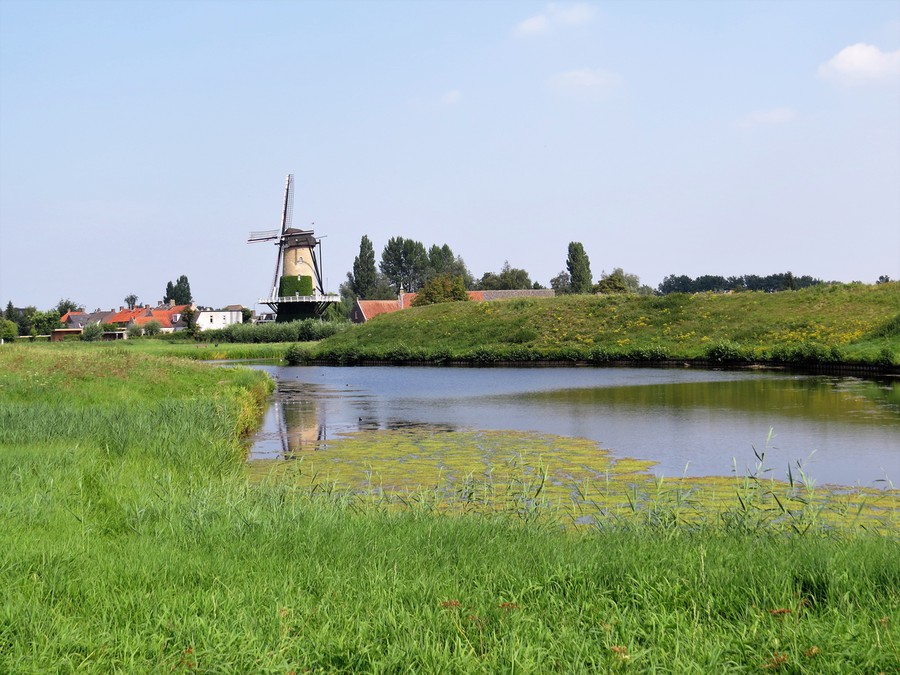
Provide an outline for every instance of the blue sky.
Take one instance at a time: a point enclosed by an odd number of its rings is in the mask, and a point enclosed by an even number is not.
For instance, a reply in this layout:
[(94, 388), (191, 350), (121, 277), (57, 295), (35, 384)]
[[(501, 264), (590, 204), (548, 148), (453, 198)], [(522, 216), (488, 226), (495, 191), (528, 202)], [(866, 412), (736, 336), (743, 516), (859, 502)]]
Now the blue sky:
[(150, 304), (162, 298), (166, 283), (185, 273), (200, 305), (252, 305), (269, 290), (276, 248), (268, 244), (245, 244), (248, 231), (278, 228), (284, 177), (296, 174), (294, 224), (322, 234), (326, 285), (337, 291), (366, 233), (379, 252), (392, 235), (452, 246), (476, 276), (500, 269), (506, 259), (544, 284), (564, 268), (568, 241), (583, 242), (595, 276), (619, 266), (654, 287), (668, 274), (767, 274), (789, 270), (830, 280), (874, 282), (880, 274), (900, 277), (900, 2), (847, 2), (329, 2), (0, 0), (0, 302), (49, 308), (66, 296), (92, 309), (118, 307), (129, 292)]

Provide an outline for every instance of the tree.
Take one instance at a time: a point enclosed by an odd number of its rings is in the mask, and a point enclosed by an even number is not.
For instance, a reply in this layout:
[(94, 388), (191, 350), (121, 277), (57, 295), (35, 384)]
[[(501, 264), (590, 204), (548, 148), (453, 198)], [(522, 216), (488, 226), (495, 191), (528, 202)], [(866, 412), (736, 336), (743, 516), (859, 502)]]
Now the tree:
[(0, 340), (13, 342), (19, 334), (17, 325), (14, 321), (4, 318), (0, 318)]
[(887, 275), (880, 275), (877, 280), (875, 284), (882, 284), (889, 283), (891, 282), (891, 278)]
[(490, 272), (485, 273), (475, 286), (480, 290), (520, 290), (533, 288), (533, 285), (528, 274), (524, 269), (512, 268), (507, 260), (505, 261), (500, 273), (497, 274)]
[(251, 309), (244, 307), (241, 308), (242, 318), (242, 323), (247, 324), (252, 322), (253, 313)]
[(24, 336), (37, 334), (35, 329), (33, 320), (35, 315), (38, 311), (35, 306), (28, 306), (23, 309), (15, 309), (12, 319), (19, 326), (19, 335)]
[(628, 293), (649, 295), (653, 294), (653, 290), (647, 286), (641, 286), (638, 275), (627, 273), (620, 267), (614, 269), (609, 275), (603, 270), (600, 280), (594, 287), (594, 293)]
[(187, 333), (193, 338), (198, 339), (202, 331), (200, 327), (197, 323), (197, 314), (191, 307), (187, 307), (182, 311), (181, 316), (185, 324)]
[(428, 249), (428, 266), (425, 279), (426, 281), (436, 276), (445, 275), (462, 277), (464, 285), (468, 288), (474, 285), (474, 280), (464, 261), (461, 256), (455, 255), (447, 243), (441, 246), (433, 245)]
[(138, 296), (134, 293), (125, 296), (124, 300), (129, 310), (133, 310), (138, 302)]
[(398, 293), (402, 290), (409, 292), (416, 292), (423, 282), (428, 268), (428, 256), (422, 243), (411, 239), (405, 239), (401, 237), (392, 237), (384, 248), (381, 256), (380, 269), (383, 274)]
[(664, 295), (671, 293), (689, 293), (693, 291), (692, 279), (685, 275), (667, 275), (663, 280), (658, 287), (659, 292)]
[(564, 270), (550, 280), (551, 287), (557, 295), (562, 295), (571, 293), (571, 279), (569, 273)]
[(628, 293), (629, 289), (625, 277), (623, 270), (617, 267), (611, 274), (601, 273), (601, 279), (593, 288), (595, 293), (609, 294), (618, 293)]
[(352, 275), (348, 275), (352, 292), (357, 297), (363, 299), (370, 299), (378, 283), (374, 247), (366, 234), (361, 238), (359, 254), (354, 258)]
[(59, 314), (54, 308), (45, 312), (35, 311), (31, 317), (31, 329), (29, 332), (33, 334), (47, 335), (51, 333), (54, 329), (62, 327)]
[(15, 317), (17, 313), (15, 309), (11, 300), (9, 300), (5, 310), (4, 317), (8, 320), (15, 322)]
[(127, 326), (126, 332), (129, 338), (134, 338), (141, 337), (143, 333), (142, 327), (134, 323), (132, 323)]
[(161, 324), (155, 319), (148, 322), (144, 325), (144, 333), (149, 336), (154, 336), (158, 335), (161, 331)]
[(593, 286), (592, 277), (590, 267), (590, 262), (582, 244), (579, 242), (570, 242), (568, 248), (568, 255), (566, 264), (570, 279), (571, 293), (591, 293)]
[(469, 297), (464, 285), (464, 281), (462, 275), (452, 276), (444, 274), (432, 278), (421, 288), (412, 304), (417, 306), (456, 301), (468, 301)]
[(70, 299), (66, 298), (67, 299), (60, 299), (55, 308), (59, 315), (62, 316), (69, 312), (82, 312), (84, 307), (79, 305)]
[(188, 279), (185, 275), (181, 275), (174, 284), (171, 281), (167, 283), (166, 290), (163, 301), (167, 303), (174, 300), (175, 305), (187, 305), (191, 304), (193, 300)]

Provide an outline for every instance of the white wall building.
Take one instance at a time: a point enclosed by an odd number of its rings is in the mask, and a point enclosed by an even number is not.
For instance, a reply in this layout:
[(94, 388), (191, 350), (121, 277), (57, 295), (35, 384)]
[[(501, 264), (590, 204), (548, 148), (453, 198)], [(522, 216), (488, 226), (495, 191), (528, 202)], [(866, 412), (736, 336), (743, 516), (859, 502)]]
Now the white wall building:
[(241, 310), (222, 310), (218, 311), (200, 311), (197, 317), (196, 324), (202, 330), (217, 328), (224, 328), (233, 324), (240, 324), (243, 320), (243, 316)]

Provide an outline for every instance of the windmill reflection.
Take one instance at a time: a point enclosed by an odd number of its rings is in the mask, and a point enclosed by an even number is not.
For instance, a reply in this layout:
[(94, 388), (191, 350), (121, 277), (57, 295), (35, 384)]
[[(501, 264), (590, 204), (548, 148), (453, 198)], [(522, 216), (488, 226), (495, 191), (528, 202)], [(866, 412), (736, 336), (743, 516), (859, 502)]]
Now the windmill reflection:
[(278, 434), (281, 446), (281, 456), (286, 459), (292, 459), (302, 453), (318, 450), (327, 438), (327, 428), (324, 412), (320, 407), (319, 400), (321, 395), (314, 384), (286, 382), (280, 385), (275, 406), (279, 409), (277, 414), (278, 420)]

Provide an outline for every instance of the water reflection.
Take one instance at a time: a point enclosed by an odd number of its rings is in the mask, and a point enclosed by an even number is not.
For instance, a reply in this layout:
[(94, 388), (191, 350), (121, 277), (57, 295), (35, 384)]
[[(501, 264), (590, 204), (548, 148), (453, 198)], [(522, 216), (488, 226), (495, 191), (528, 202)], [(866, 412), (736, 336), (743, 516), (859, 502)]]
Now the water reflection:
[[(470, 429), (516, 430), (593, 439), (617, 455), (656, 460), (658, 475), (727, 475), (735, 464), (740, 472), (755, 464), (754, 449), (765, 450), (777, 477), (783, 477), (789, 465), (806, 462), (808, 475), (819, 482), (868, 485), (885, 476), (896, 481), (900, 475), (900, 383), (771, 373), (646, 369), (554, 369), (340, 368), (258, 366), (271, 372), (279, 381), (278, 392), (252, 448), (251, 458), (291, 457), (321, 448), (326, 439), (351, 432), (424, 427), (448, 431)], [(774, 440), (767, 446), (770, 428), (775, 430)]]

